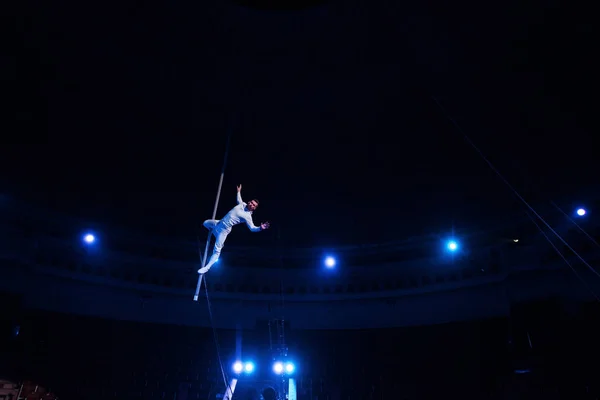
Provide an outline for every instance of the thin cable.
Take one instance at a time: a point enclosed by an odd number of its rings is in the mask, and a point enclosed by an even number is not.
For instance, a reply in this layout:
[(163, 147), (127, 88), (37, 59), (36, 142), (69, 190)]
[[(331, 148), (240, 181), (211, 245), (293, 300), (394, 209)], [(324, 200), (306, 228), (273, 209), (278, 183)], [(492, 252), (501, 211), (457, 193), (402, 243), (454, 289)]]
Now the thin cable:
[(284, 274), (283, 269), (283, 257), (281, 243), (281, 234), (279, 226), (277, 228), (277, 239), (278, 255), (279, 261), (280, 283), (280, 301), (281, 313), (281, 317), (285, 322), (285, 299), (283, 279)]
[(600, 299), (593, 290), (587, 283), (585, 280), (577, 271), (562, 253), (547, 235), (542, 228), (535, 220), (533, 216), (529, 213), (527, 213), (528, 216), (544, 237), (550, 244), (556, 252), (570, 268), (576, 276), (588, 290), (599, 303)]
[[(231, 126), (228, 133), (226, 147), (218, 188), (212, 216), (213, 221), (216, 217), (216, 214), (218, 207), (224, 176), (229, 150), (232, 132), (233, 132), (233, 126)], [(201, 267), (204, 267), (206, 263), (207, 255), (209, 249), (212, 232), (210, 229), (208, 236), (203, 257), (202, 257)], [(196, 289), (194, 297), (194, 301), (197, 301), (198, 299), (200, 289), (202, 280), (202, 275), (199, 275)]]
[(203, 257), (202, 255), (199, 235), (197, 235), (197, 245), (199, 257), (199, 258), (201, 261)]
[(556, 204), (553, 202), (550, 203), (561, 212), (568, 219), (596, 245), (596, 246), (600, 248), (600, 244), (590, 235), (566, 213)]
[[(229, 389), (230, 393), (233, 395), (229, 384), (227, 375), (224, 370), (220, 352), (220, 348), (212, 314), (211, 304), (209, 298), (207, 285), (205, 280), (205, 289), (211, 327), (216, 348), (219, 363), (226, 390)], [(217, 193), (213, 210), (212, 219), (216, 219), (216, 214), (218, 207), (221, 193), (225, 170), (227, 163), (232, 133), (233, 131), (233, 124), (231, 124), (228, 131), (227, 140), (221, 173)], [(200, 251), (200, 246), (198, 246), (202, 261), (201, 267), (205, 266), (211, 238), (212, 230), (210, 230), (208, 236), (203, 257)], [(194, 301), (198, 300), (200, 288), (201, 288), (203, 277), (206, 279), (201, 273), (198, 278), (196, 289), (194, 297)]]
[(227, 391), (227, 388), (233, 398), (233, 392), (230, 386), (228, 377), (223, 366), (222, 360), (220, 352), (220, 346), (218, 340), (217, 332), (215, 326), (212, 312), (212, 308), (208, 293), (208, 286), (206, 281), (206, 277), (204, 277), (205, 285), (204, 284), (209, 314), (209, 318), (211, 326), (219, 363), (219, 364), (225, 385)]
[(498, 176), (512, 191), (515, 195), (559, 240), (581, 260), (587, 268), (600, 278), (600, 273), (597, 271), (566, 242), (536, 211), (503, 176), (499, 171), (475, 144), (457, 123), (446, 111), (436, 98), (432, 96), (432, 98), (439, 107), (444, 115), (448, 118), (462, 135), (469, 145), (471, 145), (475, 151), (479, 154), (488, 165)]
[[(283, 266), (283, 256), (281, 244), (281, 234), (279, 226), (278, 227), (277, 239), (278, 243), (278, 248), (280, 267), (280, 309), (281, 327), (281, 331), (279, 336), (280, 348), (280, 352), (284, 350), (287, 356), (287, 346), (285, 336), (285, 304), (284, 283), (283, 279), (284, 275)], [(285, 386), (284, 389), (285, 392)]]

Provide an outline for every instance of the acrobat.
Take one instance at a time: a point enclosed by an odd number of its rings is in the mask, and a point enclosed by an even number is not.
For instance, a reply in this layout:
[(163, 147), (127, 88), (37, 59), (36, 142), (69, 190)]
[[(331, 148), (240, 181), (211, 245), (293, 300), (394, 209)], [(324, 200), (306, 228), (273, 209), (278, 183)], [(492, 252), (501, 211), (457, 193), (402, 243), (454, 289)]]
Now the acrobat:
[(198, 274), (205, 274), (218, 260), (225, 241), (233, 226), (245, 222), (249, 229), (253, 232), (259, 232), (268, 229), (270, 226), (269, 222), (261, 223), (258, 227), (253, 224), (252, 215), (259, 205), (258, 199), (254, 199), (247, 203), (243, 202), (241, 195), (242, 184), (237, 186), (237, 203), (239, 204), (232, 209), (220, 220), (206, 220), (203, 224), (215, 237), (215, 243), (213, 252), (208, 263), (202, 268), (198, 270)]

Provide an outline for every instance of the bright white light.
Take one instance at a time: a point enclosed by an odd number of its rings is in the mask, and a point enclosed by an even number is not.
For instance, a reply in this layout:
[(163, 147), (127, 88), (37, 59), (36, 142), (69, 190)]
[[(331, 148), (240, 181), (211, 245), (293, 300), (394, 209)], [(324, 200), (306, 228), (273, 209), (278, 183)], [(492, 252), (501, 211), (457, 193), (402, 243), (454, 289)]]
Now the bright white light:
[(238, 374), (242, 372), (243, 368), (243, 364), (242, 363), (238, 361), (233, 364), (233, 371)]
[(448, 250), (452, 251), (456, 251), (458, 249), (458, 245), (456, 241), (449, 241), (447, 244), (447, 246)]
[(581, 208), (577, 210), (577, 215), (580, 216), (584, 216), (586, 214), (586, 210), (582, 208)]
[(283, 373), (284, 367), (282, 363), (280, 362), (275, 362), (273, 366), (273, 370), (276, 374), (280, 374)]
[(285, 369), (286, 373), (290, 374), (294, 372), (295, 368), (294, 364), (290, 363), (287, 363), (285, 367)]
[(244, 367), (244, 371), (247, 373), (249, 373), (253, 372), (255, 367), (253, 363), (249, 362), (247, 362)]
[(83, 239), (87, 244), (92, 244), (95, 240), (95, 238), (93, 234), (89, 234), (89, 233), (85, 235)]
[(326, 267), (328, 268), (332, 268), (335, 267), (336, 263), (336, 261), (333, 257), (329, 256), (327, 257), (326, 257), (324, 262)]
[(519, 239), (513, 239), (514, 244), (515, 243), (518, 243), (519, 241)]

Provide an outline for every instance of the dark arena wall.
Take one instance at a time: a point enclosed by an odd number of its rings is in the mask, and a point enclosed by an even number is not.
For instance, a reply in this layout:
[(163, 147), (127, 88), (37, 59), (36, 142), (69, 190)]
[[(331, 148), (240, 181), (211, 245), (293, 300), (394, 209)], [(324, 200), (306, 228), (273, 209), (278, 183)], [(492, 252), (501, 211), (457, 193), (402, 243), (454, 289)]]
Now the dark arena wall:
[[(549, 398), (584, 398), (586, 390), (593, 390), (594, 378), (598, 372), (593, 362), (600, 352), (596, 339), (600, 333), (594, 321), (598, 316), (598, 307), (586, 306), (569, 315), (555, 299), (514, 306), (514, 319), (498, 318), (421, 327), (362, 330), (288, 330), (288, 344), (298, 366), (299, 399), (358, 399), (381, 398), (419, 399), (458, 394), (463, 398), (508, 399), (517, 392)], [(112, 320), (35, 310), (21, 310), (13, 315), (13, 322), (19, 325), (20, 332), (8, 339), (4, 328), (2, 367), (4, 375), (15, 381), (25, 378), (51, 390), (62, 398), (115, 399), (198, 399), (213, 398), (222, 391), (219, 366), (211, 330), (206, 328)], [(258, 354), (268, 346), (268, 336), (265, 329), (241, 331), (243, 353), (253, 357), (260, 365)], [(235, 356), (236, 331), (218, 330), (222, 357), (228, 367)], [(240, 382), (237, 399), (252, 388), (278, 383), (275, 379), (259, 369), (257, 376)], [(516, 370), (531, 369), (530, 374), (515, 374)], [(533, 349), (528, 348), (528, 335), (533, 343)]]
[[(256, 398), (264, 387), (281, 387), (281, 383), (271, 371), (274, 322), (283, 319), (287, 355), (297, 364), (296, 378), (299, 399), (425, 399), (451, 396), (464, 399), (553, 398), (584, 399), (597, 397), (599, 317), (598, 303), (589, 291), (600, 292), (593, 273), (575, 262), (576, 256), (567, 252), (567, 260), (576, 267), (577, 276), (547, 247), (541, 247), (535, 236), (521, 246), (488, 246), (450, 264), (431, 258), (377, 265), (357, 264), (334, 276), (304, 268), (247, 268), (231, 265), (207, 276), (213, 319), (212, 324), (204, 294), (197, 302), (191, 301), (197, 277), (193, 263), (176, 262), (103, 249), (96, 253), (80, 248), (59, 235), (33, 235), (12, 220), (5, 215), (1, 241), (0, 282), (2, 312), (0, 377), (9, 391), (25, 389), (26, 398), (51, 398), (48, 392), (61, 399), (215, 399), (225, 392), (221, 368), (231, 377), (231, 364), (238, 359), (252, 360), (256, 366), (255, 374), (240, 377), (233, 399)], [(591, 265), (597, 265), (596, 253), (582, 242), (573, 241), (567, 228), (561, 232)]]

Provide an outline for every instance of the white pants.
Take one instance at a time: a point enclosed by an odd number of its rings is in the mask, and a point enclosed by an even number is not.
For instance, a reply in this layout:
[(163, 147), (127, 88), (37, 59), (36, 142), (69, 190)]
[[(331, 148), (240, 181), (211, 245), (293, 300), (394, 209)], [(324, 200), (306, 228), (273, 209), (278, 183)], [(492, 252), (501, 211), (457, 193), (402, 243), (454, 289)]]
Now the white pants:
[(215, 237), (215, 243), (211, 257), (205, 268), (210, 269), (214, 263), (218, 261), (221, 251), (223, 247), (228, 234), (231, 232), (231, 228), (224, 228), (219, 225), (219, 220), (206, 220), (203, 224), (207, 229), (211, 230), (211, 232)]

